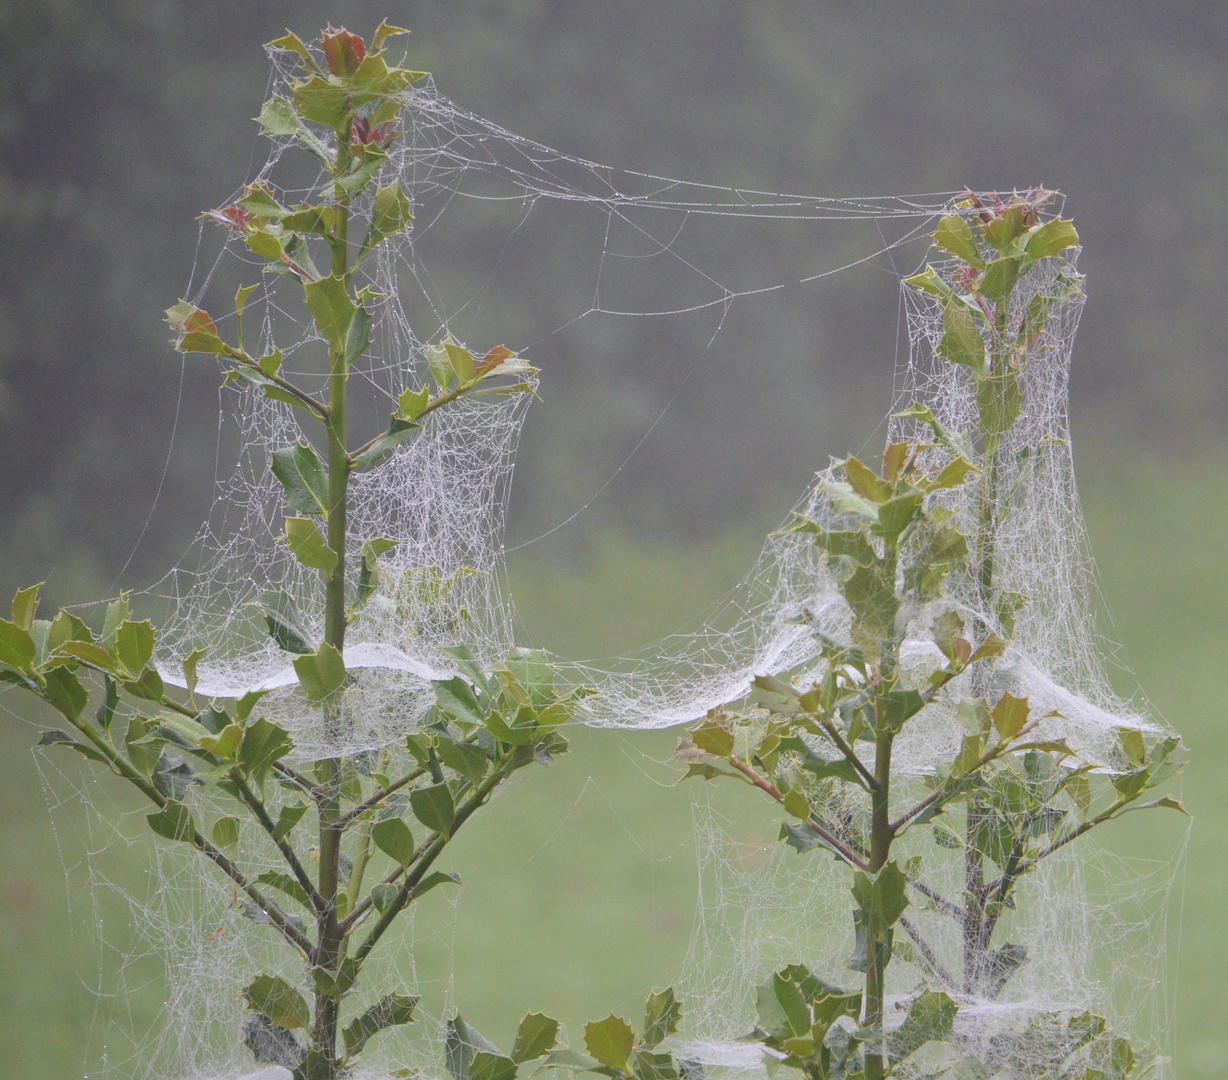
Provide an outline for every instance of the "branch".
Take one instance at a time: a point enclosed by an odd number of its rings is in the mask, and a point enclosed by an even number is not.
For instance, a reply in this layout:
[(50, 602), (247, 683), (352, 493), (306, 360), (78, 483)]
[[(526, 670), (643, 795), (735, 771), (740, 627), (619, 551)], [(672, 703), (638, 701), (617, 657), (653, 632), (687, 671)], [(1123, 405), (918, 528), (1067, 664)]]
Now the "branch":
[[(810, 826), (830, 848), (848, 863), (863, 871), (868, 869), (868, 863), (851, 848), (838, 838), (820, 821), (812, 813), (806, 821)], [(755, 786), (766, 793), (782, 806), (784, 802), (784, 796), (774, 784), (758, 775), (754, 769), (733, 755), (728, 758), (730, 765), (739, 771)]]
[(910, 937), (934, 973), (950, 988), (959, 993), (962, 988), (952, 979), (931, 949), (907, 917), (902, 914), (898, 920), (900, 925)]
[(818, 718), (818, 721), (828, 736), (863, 779), (871, 791), (876, 791), (879, 787), (879, 783), (872, 773), (866, 768), (850, 745), (845, 741), (832, 721), (828, 718)]
[[(492, 791), (508, 775), (501, 769), (497, 769), (475, 792), (471, 799), (457, 809), (451, 836), (436, 835), (433, 841), (424, 846), (421, 858), (415, 870), (408, 874), (392, 902), (385, 910), (367, 937), (354, 953), (355, 963), (361, 963), (389, 927), (400, 912), (412, 898), (413, 891), (431, 865), (464, 823), (485, 801)], [(348, 929), (360, 912), (357, 908), (342, 926)]]
[[(190, 843), (214, 863), (265, 912), (286, 940), (301, 951), (305, 959), (311, 953), (312, 944), (290, 921), (277, 905), (256, 888), (227, 856), (206, 839), (194, 825)], [(170, 801), (138, 770), (105, 739), (99, 735), (79, 717), (57, 709), (72, 725), (86, 737), (111, 764), (121, 778), (126, 779), (160, 809), (164, 809)]]
[(276, 825), (269, 816), (263, 803), (239, 775), (237, 769), (230, 772), (229, 778), (234, 784), (241, 798), (273, 841), (289, 867), (309, 898), (312, 907), (317, 915), (323, 913), (327, 904), (302, 866), (293, 848), (284, 837), (280, 838), (276, 836)]
[(374, 808), (390, 794), (412, 782), (427, 772), (426, 768), (419, 768), (391, 783), (369, 797), (339, 819), (339, 824), (344, 828), (362, 814)]

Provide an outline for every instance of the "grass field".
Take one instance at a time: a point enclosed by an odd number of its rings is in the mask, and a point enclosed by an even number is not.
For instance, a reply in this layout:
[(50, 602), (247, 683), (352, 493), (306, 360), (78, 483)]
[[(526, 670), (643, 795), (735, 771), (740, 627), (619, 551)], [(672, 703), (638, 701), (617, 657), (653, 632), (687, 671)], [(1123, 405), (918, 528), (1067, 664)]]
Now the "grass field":
[[(688, 797), (670, 786), (673, 736), (576, 731), (573, 754), (511, 788), (500, 807), (458, 840), (452, 864), (467, 883), (455, 907), (441, 900), (419, 928), (418, 970), (443, 973), (452, 965), (458, 999), (477, 1026), (498, 1042), (509, 1043), (513, 1022), (527, 1009), (542, 1009), (569, 1022), (637, 1008), (646, 988), (672, 980), (684, 955), (695, 907), (696, 877)], [(1228, 474), (1213, 460), (1179, 474), (1165, 462), (1084, 469), (1083, 494), (1107, 603), (1117, 622), (1109, 629), (1155, 707), (1183, 734), (1194, 753), (1179, 792), (1195, 818), (1173, 928), (1168, 977), (1177, 986), (1176, 1075), (1186, 1080), (1228, 1077), (1228, 1040), (1221, 1015), (1228, 996), (1228, 934), (1224, 922), (1228, 875), (1221, 860), (1228, 841), (1228, 626), (1228, 582), (1219, 556), (1228, 522)], [(116, 973), (125, 951), (126, 908), (117, 896), (85, 896), (78, 864), (95, 840), (82, 802), (69, 799), (48, 815), (48, 795), (28, 751), (38, 737), (34, 726), (0, 715), (0, 1075), (17, 1080), (57, 1080), (95, 1074), (102, 1060), (122, 1064), (132, 1050), (126, 1035), (156, 1025), (161, 992), (157, 961), (148, 957)], [(612, 540), (583, 564), (561, 569), (528, 559), (513, 565), (513, 582), (528, 639), (572, 656), (615, 654), (668, 632), (735, 582), (758, 546), (749, 536), (735, 536), (683, 552)], [(1121, 826), (1109, 846), (1145, 858), (1168, 858), (1184, 839), (1184, 824), (1176, 816)], [(146, 850), (140, 845), (111, 847), (106, 856), (110, 875), (137, 893), (146, 886)], [(99, 946), (94, 922), (101, 917), (111, 946)], [(72, 789), (52, 784), (49, 797), (60, 802)], [(493, 967), (481, 958), (493, 944), (501, 960)], [(97, 996), (122, 986), (129, 991), (121, 1000)]]

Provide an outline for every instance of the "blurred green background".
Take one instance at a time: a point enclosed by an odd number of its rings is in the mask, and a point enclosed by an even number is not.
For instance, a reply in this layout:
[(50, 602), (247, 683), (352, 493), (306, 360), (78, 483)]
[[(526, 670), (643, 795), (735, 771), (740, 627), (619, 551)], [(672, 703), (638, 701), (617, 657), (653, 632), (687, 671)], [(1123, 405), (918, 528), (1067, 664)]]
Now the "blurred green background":
[[(779, 191), (855, 195), (1048, 184), (1064, 191), (1083, 240), (1089, 299), (1076, 345), (1071, 408), (1080, 484), (1123, 693), (1143, 691), (1193, 748), (1181, 794), (1196, 819), (1172, 912), (1168, 980), (1176, 994), (1175, 1073), (1186, 1079), (1228, 1077), (1228, 938), (1223, 897), (1228, 886), (1227, 582), (1222, 555), (1228, 520), (1225, 342), (1228, 329), (1228, 15), (1222, 3), (879, 3), (543, 0), (242, 4), (225, 0), (0, 0), (0, 587), (47, 579), (51, 602), (95, 598), (152, 581), (172, 566), (209, 507), (216, 432), (216, 372), (177, 363), (160, 316), (186, 286), (197, 256), (196, 213), (223, 202), (263, 159), (253, 123), (269, 78), (260, 45), (290, 26), (306, 38), (328, 21), (365, 34), (383, 18), (412, 28), (410, 62), (433, 72), (443, 93), (482, 116), (573, 155), (658, 174)], [(731, 354), (682, 381), (661, 361), (670, 341), (627, 338), (603, 360), (549, 365), (521, 446), (508, 541), (515, 547), (585, 508), (570, 524), (508, 559), (524, 640), (575, 658), (619, 654), (675, 630), (733, 586), (826, 455), (869, 443), (889, 402), (897, 332), (895, 283), (884, 275), (828, 292), (822, 318), (771, 312), (762, 353)], [(688, 797), (668, 787), (671, 737), (578, 733), (571, 759), (515, 788), (454, 856), (468, 887), (424, 938), (420, 969), (444, 970), (450, 951), (461, 1001), (480, 1029), (506, 1043), (516, 1014), (537, 1007), (575, 1021), (636, 1005), (646, 987), (675, 977), (691, 930), (697, 888)], [(100, 842), (73, 784), (35, 766), (36, 721), (5, 695), (0, 719), (0, 1076), (72, 1078), (122, 1064), (158, 1015), (157, 960), (126, 961), (127, 911), (117, 896), (87, 897), (81, 859)], [(1122, 829), (1114, 848), (1144, 858), (1170, 858), (1186, 835), (1175, 816)], [(545, 262), (520, 321), (555, 329), (571, 267)], [(137, 892), (147, 887), (143, 846), (109, 849), (107, 873)], [(779, 261), (803, 274), (808, 253), (785, 234), (778, 245), (726, 257)], [(478, 955), (494, 939), (507, 961), (492, 971)], [(662, 408), (662, 422), (627, 460)]]

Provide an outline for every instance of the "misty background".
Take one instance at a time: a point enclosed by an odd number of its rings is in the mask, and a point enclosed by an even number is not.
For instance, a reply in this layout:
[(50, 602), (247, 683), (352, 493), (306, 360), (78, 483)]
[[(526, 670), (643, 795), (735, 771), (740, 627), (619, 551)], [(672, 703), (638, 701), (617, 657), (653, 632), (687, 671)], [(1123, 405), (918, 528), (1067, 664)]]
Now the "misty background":
[[(226, 202), (266, 158), (254, 123), (270, 78), (262, 44), (291, 28), (307, 39), (329, 22), (367, 35), (382, 19), (412, 28), (407, 57), (460, 106), (567, 154), (641, 172), (768, 191), (844, 196), (1046, 186), (1061, 189), (1082, 240), (1088, 299), (1075, 347), (1070, 394), (1075, 457), (1123, 693), (1140, 687), (1195, 751), (1181, 793), (1196, 821), (1173, 910), (1168, 980), (1176, 995), (1176, 1075), (1228, 1078), (1221, 1008), (1228, 995), (1228, 931), (1223, 924), (1228, 807), (1226, 574), (1228, 334), (1228, 12), (1221, 3), (878, 3), (551, 0), (349, 3), (0, 0), (0, 587), (46, 580), (47, 603), (76, 602), (150, 584), (173, 566), (210, 509), (217, 446), (218, 370), (208, 361), (173, 354), (162, 317), (210, 255), (196, 215)], [(516, 290), (490, 309), (513, 344), (537, 339), (544, 384), (522, 436), (509, 520), (509, 570), (524, 641), (576, 658), (624, 653), (683, 625), (734, 584), (826, 457), (878, 446), (899, 344), (897, 277), (878, 268), (836, 276), (818, 292), (739, 308), (709, 350), (699, 322), (638, 320), (572, 340), (562, 331), (592, 280), (576, 260), (592, 246), (558, 214), (524, 241)], [(684, 798), (644, 779), (671, 742), (579, 735), (576, 755), (537, 790), (514, 793), (544, 822), (539, 841), (493, 830), (475, 848), (452, 957), (465, 987), (467, 932), (479, 937), (493, 902), (554, 912), (554, 953), (529, 940), (511, 975), (473, 981), (474, 1011), (506, 1042), (504, 1014), (553, 1005), (599, 1015), (670, 979), (684, 952), (695, 895)], [(123, 905), (84, 899), (72, 873), (92, 839), (81, 806), (31, 756), (39, 718), (0, 696), (0, 1030), (13, 1077), (76, 1077), (125, 1059), (111, 1030), (118, 1010), (134, 1044), (158, 1012), (158, 965), (98, 945), (88, 922), (104, 910), (108, 935), (124, 936)], [(700, 246), (728, 282), (798, 279), (852, 242), (833, 229), (831, 251), (813, 249), (811, 232), (781, 228), (745, 242), (733, 228)], [(1186, 835), (1175, 821), (1122, 824), (1115, 849), (1139, 858), (1169, 859)], [(477, 225), (454, 252), (435, 253), (461, 284), (484, 274), (491, 253)], [(480, 884), (480, 860), (504, 852), (506, 889)], [(141, 846), (118, 852), (114, 876), (140, 883)], [(131, 989), (121, 1007), (94, 990)], [(562, 814), (569, 829), (539, 856)]]

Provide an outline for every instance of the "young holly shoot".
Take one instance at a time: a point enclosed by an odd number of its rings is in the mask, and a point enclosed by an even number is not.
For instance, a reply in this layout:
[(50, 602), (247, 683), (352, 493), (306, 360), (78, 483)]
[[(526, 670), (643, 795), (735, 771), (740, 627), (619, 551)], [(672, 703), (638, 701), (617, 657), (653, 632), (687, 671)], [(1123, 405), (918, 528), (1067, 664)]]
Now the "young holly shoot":
[[(182, 300), (166, 313), (179, 352), (220, 363), (247, 454), (221, 489), (231, 532), (214, 527), (207, 570), (170, 579), (171, 611), (161, 629), (120, 596), (93, 622), (68, 609), (40, 618), (38, 585), (18, 592), (0, 630), (0, 680), (39, 699), (55, 721), (40, 742), (136, 789), (164, 857), (162, 911), (173, 994), (159, 1075), (221, 1078), (263, 1067), (302, 1080), (449, 1074), (455, 1080), (505, 1080), (549, 1070), (630, 1080), (699, 1080), (705, 1073), (833, 1080), (946, 1077), (956, 1080), (1124, 1080), (1162, 1074), (1163, 1061), (1113, 1005), (1113, 987), (1081, 940), (1096, 911), (1081, 872), (1085, 835), (1136, 810), (1181, 806), (1157, 790), (1181, 765), (1179, 739), (1111, 694), (1099, 665), (1065, 414), (1066, 370), (1083, 295), (1076, 231), (1043, 188), (1003, 197), (962, 193), (934, 208), (812, 199), (809, 214), (927, 217), (931, 248), (922, 272), (903, 281), (912, 349), (882, 459), (848, 457), (821, 473), (754, 571), (764, 596), (721, 641), (698, 637), (616, 673), (514, 648), (498, 586), (500, 517), (515, 436), (539, 371), (504, 343), (419, 338), (401, 304), (419, 201), (462, 192), (468, 166), (524, 196), (565, 198), (606, 214), (635, 213), (646, 201), (568, 182), (562, 166), (590, 169), (464, 114), (389, 54), (401, 30), (383, 23), (370, 40), (331, 27), (310, 47), (292, 33), (269, 45), (277, 78), (258, 122), (275, 149), (269, 165), (232, 203), (205, 215), (250, 276), (224, 314)], [(781, 900), (793, 937), (747, 919), (702, 919), (682, 993), (654, 989), (636, 1026), (616, 1014), (588, 1024), (572, 1047), (530, 1001), (510, 1049), (490, 1044), (457, 1013), (431, 1019), (382, 954), (427, 894), (456, 887), (439, 859), (516, 773), (538, 772), (568, 750), (565, 728), (576, 723), (645, 727), (686, 724), (676, 761), (690, 784), (746, 784), (779, 808), (781, 853), (759, 880), (722, 863), (727, 893)], [(229, 897), (241, 931), (219, 944), (179, 922), (176, 888)], [(311, 188), (290, 193), (271, 181), (272, 165), (296, 155), (320, 171)], [(735, 978), (707, 970), (722, 932), (742, 959)], [(371, 388), (388, 419), (370, 428)], [(828, 946), (816, 951), (807, 924), (822, 927)]]

